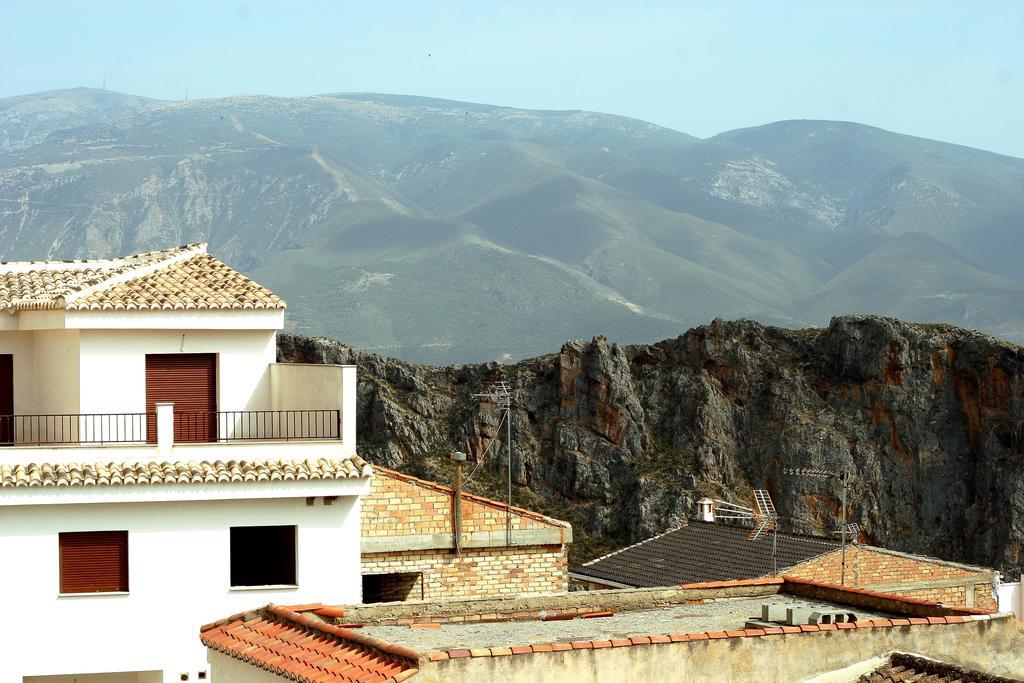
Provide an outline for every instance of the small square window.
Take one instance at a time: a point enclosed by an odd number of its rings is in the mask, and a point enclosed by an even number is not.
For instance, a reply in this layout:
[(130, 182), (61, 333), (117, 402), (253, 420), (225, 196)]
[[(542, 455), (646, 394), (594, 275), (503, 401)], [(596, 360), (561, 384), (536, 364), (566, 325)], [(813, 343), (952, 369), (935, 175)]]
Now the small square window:
[(423, 590), (422, 573), (415, 572), (413, 573), (374, 574), (362, 575), (362, 600), (364, 604), (423, 599), (422, 588)]
[(273, 526), (230, 527), (230, 581), (232, 587), (252, 587), (281, 585), (292, 586), (297, 585), (296, 572), (296, 540), (297, 530), (295, 525)]
[(60, 594), (73, 594), (128, 592), (128, 531), (91, 531), (87, 532), (65, 532), (59, 534)]

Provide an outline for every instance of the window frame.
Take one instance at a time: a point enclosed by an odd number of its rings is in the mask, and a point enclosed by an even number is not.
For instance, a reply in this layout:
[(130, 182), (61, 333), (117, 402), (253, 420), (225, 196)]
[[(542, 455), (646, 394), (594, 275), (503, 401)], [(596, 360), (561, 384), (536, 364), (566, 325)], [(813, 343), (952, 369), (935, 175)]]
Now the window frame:
[[(131, 584), (131, 542), (129, 530), (125, 529), (103, 529), (95, 530), (62, 531), (57, 533), (57, 558), (58, 562), (57, 583), (58, 597), (72, 597), (124, 596), (130, 594)], [(118, 559), (123, 561), (123, 567), (117, 568), (123, 571), (124, 587), (111, 590), (79, 590), (67, 591), (68, 586), (64, 576), (65, 570), (65, 539), (72, 537), (80, 537), (101, 534), (118, 534), (123, 535), (123, 557)]]
[[(299, 524), (258, 524), (254, 525), (235, 525), (228, 528), (228, 591), (235, 591), (297, 590), (299, 586)], [(259, 529), (283, 529), (290, 528), (293, 535), (291, 543), (292, 557), (292, 575), (295, 583), (240, 584), (236, 585), (233, 580), (235, 559), (234, 546), (234, 532), (238, 529), (254, 530)], [(247, 548), (245, 552), (253, 552), (252, 549)]]

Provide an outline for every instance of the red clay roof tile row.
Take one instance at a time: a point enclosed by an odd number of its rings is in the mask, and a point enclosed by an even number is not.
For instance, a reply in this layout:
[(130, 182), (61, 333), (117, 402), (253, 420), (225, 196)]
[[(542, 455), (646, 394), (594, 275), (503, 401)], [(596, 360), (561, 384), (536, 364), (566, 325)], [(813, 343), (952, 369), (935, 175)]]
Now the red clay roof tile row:
[(240, 614), (203, 626), (200, 635), (202, 642), (208, 647), (256, 666), (291, 679), (311, 683), (383, 683), (403, 681), (417, 673), (421, 654), (405, 646), (389, 643), (340, 628), (284, 607), (269, 605), (259, 610)]
[(921, 618), (868, 620), (849, 623), (771, 627), (682, 634), (659, 634), (643, 636), (636, 635), (620, 639), (534, 644), (495, 648), (454, 649), (432, 652), (427, 656), (431, 662), (468, 657), (488, 657), (588, 649), (597, 649), (686, 642), (693, 641), (797, 634), (904, 626), (960, 624), (991, 619), (991, 615), (973, 615)]

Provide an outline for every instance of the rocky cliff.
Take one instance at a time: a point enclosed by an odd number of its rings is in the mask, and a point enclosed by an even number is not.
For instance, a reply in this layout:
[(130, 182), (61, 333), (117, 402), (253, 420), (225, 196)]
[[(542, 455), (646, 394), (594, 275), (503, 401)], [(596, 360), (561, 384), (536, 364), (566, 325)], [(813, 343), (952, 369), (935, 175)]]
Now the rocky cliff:
[(839, 482), (786, 475), (784, 467), (850, 468), (850, 519), (861, 524), (861, 541), (1012, 570), (1021, 562), (1024, 517), (1022, 408), (1024, 401), (1024, 354), (1020, 347), (953, 326), (912, 324), (879, 317), (839, 317), (825, 329), (788, 330), (746, 321), (716, 321), (657, 344), (622, 346), (600, 339), (567, 342), (558, 353), (507, 365), (420, 366), (369, 353), (327, 339), (280, 335), (279, 356), (282, 361), (359, 364), (359, 422), (361, 455), (379, 463), (441, 478), (448, 476), (446, 455), (454, 447), (466, 447), (481, 461), (469, 487), (503, 498), (505, 452), (499, 414), (493, 402), (471, 397), (501, 378), (513, 385), (513, 501), (542, 508), (572, 520), (580, 538), (575, 559), (670, 528), (694, 512), (696, 500), (706, 494), (748, 504), (752, 487), (770, 489), (785, 529), (822, 532), (837, 528), (841, 502)]

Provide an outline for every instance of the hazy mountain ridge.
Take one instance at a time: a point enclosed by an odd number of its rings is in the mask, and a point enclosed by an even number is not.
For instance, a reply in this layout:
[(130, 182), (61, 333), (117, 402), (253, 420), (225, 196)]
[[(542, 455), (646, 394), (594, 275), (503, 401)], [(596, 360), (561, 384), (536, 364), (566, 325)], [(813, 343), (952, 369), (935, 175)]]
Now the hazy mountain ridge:
[(867, 312), (965, 324), (1013, 339), (1024, 339), (1024, 312), (1019, 301), (1024, 268), (1014, 256), (1024, 222), (1024, 161), (844, 122), (790, 121), (725, 133), (706, 140), (624, 117), (580, 111), (537, 111), (407, 96), (345, 93), (304, 98), (244, 97), (166, 103), (85, 88), (0, 100), (0, 257), (5, 259), (109, 255), (204, 239), (218, 255), (264, 282), (290, 301), (289, 320), (296, 331), (325, 334), (408, 358), (435, 362), (522, 357), (571, 338), (605, 334), (622, 341), (649, 341), (720, 315), (800, 325), (824, 323), (832, 313)]

